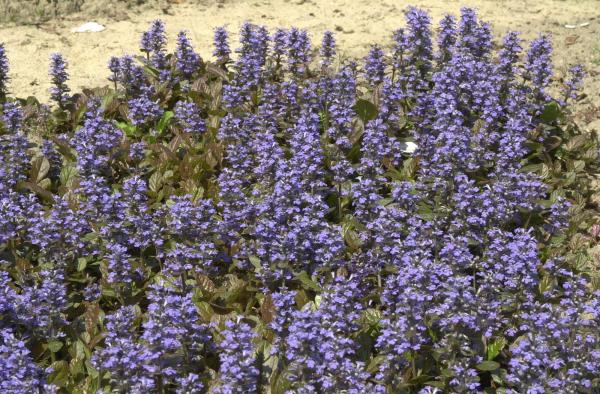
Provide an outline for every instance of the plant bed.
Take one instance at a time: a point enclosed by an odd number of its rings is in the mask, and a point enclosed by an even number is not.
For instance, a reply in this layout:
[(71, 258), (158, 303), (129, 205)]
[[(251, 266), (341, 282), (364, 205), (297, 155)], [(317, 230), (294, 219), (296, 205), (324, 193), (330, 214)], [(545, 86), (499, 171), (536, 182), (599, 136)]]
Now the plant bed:
[(306, 31), (293, 28), (270, 32), (263, 26), (243, 24), (235, 57), (230, 51), (226, 29), (216, 28), (213, 63), (200, 58), (183, 32), (178, 35), (176, 52), (167, 54), (163, 23), (155, 20), (140, 41), (142, 55), (109, 59), (110, 85), (70, 95), (66, 60), (59, 54), (51, 56), (52, 106), (7, 95), (7, 62), (0, 46), (1, 153), (0, 272), (0, 388), (6, 392), (277, 393), (594, 392), (600, 388), (600, 275), (587, 250), (599, 236), (589, 185), (599, 166), (597, 136), (581, 132), (570, 118), (569, 104), (579, 93), (584, 72), (577, 65), (556, 98), (549, 95), (552, 72), (550, 39), (542, 35), (524, 49), (517, 33), (509, 33), (495, 51), (488, 25), (477, 20), (474, 10), (464, 8), (459, 18), (445, 16), (434, 38), (429, 16), (418, 8), (406, 10), (406, 27), (394, 32), (392, 54), (374, 45), (362, 61), (337, 58), (334, 35), (326, 32), (318, 50), (312, 48)]

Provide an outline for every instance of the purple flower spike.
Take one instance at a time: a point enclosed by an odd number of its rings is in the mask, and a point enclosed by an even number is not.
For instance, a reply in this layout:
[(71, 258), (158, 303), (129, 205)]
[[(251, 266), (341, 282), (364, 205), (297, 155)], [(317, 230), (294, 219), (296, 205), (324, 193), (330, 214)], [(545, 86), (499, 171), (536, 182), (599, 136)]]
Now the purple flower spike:
[(307, 65), (310, 61), (310, 55), (311, 43), (307, 31), (294, 28), (289, 30), (287, 39), (288, 61), (289, 71), (295, 75), (305, 75)]
[(451, 58), (457, 38), (457, 33), (456, 18), (452, 15), (445, 15), (439, 24), (438, 45), (437, 61), (439, 65), (445, 63)]
[(214, 47), (213, 54), (217, 59), (218, 63), (225, 63), (229, 61), (229, 56), (231, 52), (229, 45), (228, 39), (228, 35), (227, 30), (223, 27), (217, 27), (214, 31)]
[[(407, 31), (405, 36), (406, 46), (408, 51), (407, 62), (413, 67), (417, 69), (413, 72), (417, 72), (416, 78), (422, 78), (431, 68), (431, 63), (433, 55), (431, 33), (431, 21), (429, 15), (424, 11), (414, 7), (409, 7), (406, 13)], [(419, 83), (414, 82), (415, 86)]]
[(329, 66), (332, 62), (333, 58), (336, 53), (336, 45), (335, 38), (333, 32), (329, 31), (325, 31), (323, 35), (322, 44), (320, 49), (321, 63), (324, 66)]
[(225, 324), (226, 329), (222, 332), (224, 339), (219, 345), (220, 359), (219, 377), (222, 383), (215, 391), (220, 394), (240, 393), (256, 392), (259, 372), (254, 365), (255, 361), (253, 340), (256, 336), (251, 327), (247, 324), (241, 321), (236, 322), (228, 321)]
[(563, 93), (563, 98), (562, 103), (564, 106), (569, 99), (576, 99), (581, 90), (583, 86), (583, 80), (586, 75), (585, 71), (581, 65), (574, 65), (569, 70), (569, 79), (566, 81), (562, 91)]
[(9, 70), (9, 64), (8, 59), (5, 48), (4, 43), (0, 43), (0, 99), (8, 93), (7, 88), (8, 88), (9, 74), (8, 76)]
[(163, 51), (165, 49), (166, 41), (166, 35), (164, 22), (160, 20), (154, 20), (151, 24), (149, 30), (143, 33), (140, 44), (140, 49), (144, 52), (149, 53), (153, 52), (155, 53)]
[(68, 93), (70, 90), (66, 83), (69, 78), (66, 69), (68, 65), (60, 53), (53, 53), (50, 58), (50, 69), (49, 73), (52, 80), (53, 87), (50, 88), (51, 98), (53, 100), (58, 104), (60, 108), (64, 108), (70, 97)]
[(175, 106), (175, 115), (181, 125), (186, 133), (194, 134), (195, 135), (200, 134), (206, 131), (206, 125), (204, 120), (200, 114), (200, 109), (195, 103), (191, 102), (183, 101), (179, 101)]
[(197, 71), (201, 63), (201, 58), (194, 50), (189, 39), (183, 31), (177, 35), (177, 46), (175, 54), (177, 59), (176, 67), (182, 74), (187, 79), (191, 78), (195, 71)]
[(365, 76), (370, 85), (374, 87), (383, 82), (385, 74), (385, 66), (384, 53), (382, 49), (377, 45), (373, 45), (370, 50), (368, 55), (365, 59), (365, 64), (364, 68)]
[(492, 47), (492, 37), (489, 24), (485, 23), (479, 23), (475, 9), (464, 7), (461, 10), (461, 16), (459, 26), (459, 31), (460, 35), (458, 43), (459, 47), (476, 57), (482, 57), (488, 55)]
[(531, 84), (534, 102), (533, 106), (535, 110), (540, 111), (544, 103), (550, 99), (546, 91), (551, 79), (553, 72), (553, 68), (551, 59), (552, 51), (552, 43), (547, 35), (541, 35), (532, 42), (526, 56), (524, 67), (525, 67), (524, 76)]
[(119, 67), (116, 76), (125, 89), (128, 96), (138, 96), (146, 84), (146, 79), (143, 68), (135, 64), (135, 61), (133, 57), (129, 55), (125, 55), (119, 59)]

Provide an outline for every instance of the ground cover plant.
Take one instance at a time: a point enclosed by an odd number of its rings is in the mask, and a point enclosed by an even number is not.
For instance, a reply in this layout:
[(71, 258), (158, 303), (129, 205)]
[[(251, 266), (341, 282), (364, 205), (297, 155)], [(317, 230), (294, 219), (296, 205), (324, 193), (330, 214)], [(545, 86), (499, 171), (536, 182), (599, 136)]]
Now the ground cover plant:
[(581, 133), (569, 117), (569, 102), (577, 98), (585, 72), (577, 66), (552, 97), (551, 41), (543, 34), (527, 46), (512, 32), (495, 46), (489, 29), (470, 8), (443, 18), (435, 36), (426, 12), (409, 7), (404, 27), (394, 32), (390, 54), (375, 44), (362, 61), (337, 58), (334, 35), (328, 32), (314, 50), (305, 31), (294, 28), (271, 31), (248, 22), (241, 27), (240, 46), (233, 55), (225, 28), (214, 30), (214, 62), (198, 57), (184, 31), (178, 35), (176, 52), (167, 54), (164, 24), (155, 20), (139, 42), (142, 55), (109, 59), (110, 86), (72, 94), (68, 85), (68, 62), (59, 54), (52, 55), (50, 68), (53, 84), (50, 106), (9, 93), (8, 62), (0, 46), (0, 101), (2, 105), (0, 187), (0, 388), (2, 392), (261, 393), (474, 393), (591, 393), (600, 390), (600, 276), (586, 249), (600, 234), (588, 182), (599, 166), (597, 137)]

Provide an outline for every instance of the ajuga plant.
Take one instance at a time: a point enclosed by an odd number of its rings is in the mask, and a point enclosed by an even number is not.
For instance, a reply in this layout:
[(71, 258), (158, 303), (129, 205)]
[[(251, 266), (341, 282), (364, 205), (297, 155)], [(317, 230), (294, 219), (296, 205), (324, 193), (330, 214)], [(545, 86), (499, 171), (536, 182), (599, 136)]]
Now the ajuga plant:
[(110, 58), (108, 87), (70, 92), (65, 58), (57, 54), (51, 57), (52, 106), (9, 94), (7, 59), (0, 45), (0, 389), (1, 393), (63, 392), (110, 393), (594, 393), (600, 391), (600, 269), (587, 250), (598, 236), (598, 207), (592, 203), (591, 176), (600, 170), (597, 134), (583, 133), (572, 120), (569, 106), (580, 97), (585, 71), (576, 65), (563, 77), (552, 69), (550, 37), (542, 35), (527, 44), (511, 31), (498, 43), (471, 8), (442, 18), (435, 36), (431, 19), (423, 10), (408, 8), (405, 24), (391, 34), (390, 43), (375, 44), (362, 60), (340, 58), (333, 33), (325, 32), (320, 47), (312, 47), (308, 32), (297, 28), (269, 30), (249, 22), (241, 25), (240, 44), (233, 52), (225, 28), (215, 28), (213, 59), (201, 59), (185, 32), (178, 34), (174, 53), (167, 53), (165, 24), (155, 20), (140, 41), (141, 54)]

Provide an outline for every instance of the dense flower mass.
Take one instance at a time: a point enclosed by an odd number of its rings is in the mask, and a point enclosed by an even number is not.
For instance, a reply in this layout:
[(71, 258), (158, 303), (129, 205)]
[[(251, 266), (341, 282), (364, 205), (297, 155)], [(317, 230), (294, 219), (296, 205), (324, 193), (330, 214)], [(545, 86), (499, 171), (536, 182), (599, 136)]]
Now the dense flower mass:
[(143, 56), (112, 57), (108, 63), (110, 86), (69, 95), (65, 60), (57, 53), (51, 58), (53, 108), (7, 95), (8, 60), (0, 44), (0, 392), (20, 394), (40, 392), (131, 393), (489, 393), (594, 393), (600, 390), (600, 274), (585, 248), (598, 239), (598, 214), (590, 198), (590, 177), (600, 170), (598, 138), (580, 132), (570, 115), (569, 103), (580, 96), (585, 70), (573, 65), (559, 90), (553, 87), (552, 42), (543, 34), (527, 46), (514, 31), (495, 44), (488, 24), (479, 20), (474, 10), (463, 7), (460, 17), (444, 16), (434, 37), (428, 13), (410, 6), (405, 13), (406, 25), (393, 32), (390, 45), (374, 44), (361, 62), (343, 58), (331, 31), (324, 32), (320, 48), (313, 48), (307, 31), (294, 28), (274, 30), (247, 22), (240, 27), (240, 46), (232, 52), (226, 28), (214, 30), (214, 62), (199, 57), (184, 31), (178, 34), (174, 54), (168, 53), (165, 23), (154, 20), (139, 42)]
[(1, 329), (0, 334), (0, 389), (6, 393), (14, 393), (37, 392), (44, 389), (44, 392), (56, 392), (55, 387), (49, 386), (44, 384), (44, 373), (40, 367), (34, 363), (30, 356), (30, 352), (25, 345), (25, 342), (15, 337), (14, 333), (9, 329)]

